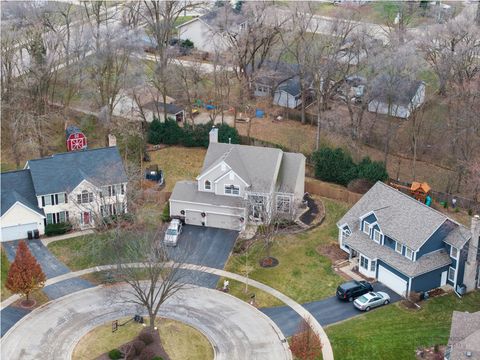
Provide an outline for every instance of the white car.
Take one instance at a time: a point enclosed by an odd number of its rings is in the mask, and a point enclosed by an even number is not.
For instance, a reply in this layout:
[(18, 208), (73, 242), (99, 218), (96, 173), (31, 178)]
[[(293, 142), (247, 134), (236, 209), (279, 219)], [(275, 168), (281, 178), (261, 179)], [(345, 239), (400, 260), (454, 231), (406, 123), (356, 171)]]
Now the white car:
[(390, 297), (387, 293), (383, 292), (369, 292), (354, 300), (354, 306), (360, 310), (364, 311), (368, 311), (373, 308), (383, 305), (387, 305), (390, 301)]
[(173, 219), (170, 224), (165, 233), (164, 242), (167, 245), (172, 246), (176, 246), (178, 241), (178, 238), (182, 231), (182, 225), (181, 221), (177, 219)]

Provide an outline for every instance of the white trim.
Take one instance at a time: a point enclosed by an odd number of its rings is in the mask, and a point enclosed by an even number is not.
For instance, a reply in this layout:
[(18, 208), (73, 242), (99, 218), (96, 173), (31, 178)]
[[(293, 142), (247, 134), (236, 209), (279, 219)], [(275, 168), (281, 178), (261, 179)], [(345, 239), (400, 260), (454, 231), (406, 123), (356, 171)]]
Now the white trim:
[[(372, 238), (376, 243), (381, 244), (382, 244), (383, 240), (383, 235), (381, 231), (376, 229), (373, 229), (373, 238)], [(377, 232), (380, 236), (378, 241), (376, 240), (375, 239), (375, 235)]]
[[(239, 186), (232, 184), (224, 184), (223, 190), (224, 190), (223, 196), (224, 195), (226, 196), (241, 197), (241, 191), (240, 186)], [(231, 189), (232, 191), (232, 193), (230, 194), (226, 193), (226, 191), (225, 191), (227, 187)], [(238, 189), (238, 194), (234, 194), (232, 190), (236, 188)]]
[[(362, 220), (361, 224), (362, 232), (366, 234), (370, 237), (371, 232), (372, 228), (372, 224), (369, 223), (365, 221), (364, 223)], [(368, 224), (368, 232), (365, 231)]]
[(247, 187), (250, 186), (247, 182), (246, 182), (232, 169), (231, 169), (225, 173), (215, 180), (214, 181), (215, 184), (228, 175), (233, 173), (236, 177), (242, 181)]
[[(96, 190), (97, 193), (102, 190), (102, 187), (109, 186), (112, 184), (104, 185), (103, 185), (99, 187), (96, 186), (87, 180), (85, 179), (83, 179), (77, 186), (68, 192), (68, 190), (63, 191), (68, 194), (66, 195), (73, 194), (81, 185), (85, 183), (89, 185)], [(37, 195), (40, 196), (49, 195), (47, 194), (43, 194), (41, 195)], [(76, 195), (74, 200), (76, 201)]]
[[(206, 179), (205, 181), (204, 179), (203, 185), (204, 185), (203, 187), (204, 191), (212, 191), (212, 182), (210, 180)], [(209, 187), (207, 190), (206, 186), (206, 182), (209, 182)]]
[(18, 204), (25, 208), (26, 209), (36, 214), (37, 214), (43, 218), (45, 218), (46, 217), (42, 214), (32, 209), (26, 205), (21, 202), (17, 200), (0, 218), (1, 219), (10, 212), (13, 207)]
[[(222, 164), (224, 164), (228, 170), (231, 170), (231, 167), (227, 165), (224, 161), (222, 161), (213, 167), (209, 169), (205, 172), (200, 174), (200, 175), (196, 177), (196, 180), (200, 180), (201, 178), (205, 176), (218, 167)], [(226, 169), (225, 171), (227, 171)]]
[[(407, 246), (405, 246), (405, 255), (404, 255), (407, 259), (412, 260), (413, 260), (414, 251)], [(407, 250), (410, 250), (411, 254), (411, 256), (409, 256), (411, 257), (407, 256)]]
[[(449, 252), (450, 257), (458, 261), (459, 255), (459, 249), (451, 245), (450, 246), (450, 254)], [(452, 255), (452, 249), (456, 249), (457, 255), (456, 257)]]
[[(395, 252), (400, 253), (398, 254), (402, 255), (403, 249), (403, 244), (399, 243), (401, 242), (395, 241)], [(400, 251), (397, 250), (397, 245), (400, 245)]]
[[(447, 280), (454, 283), (455, 285), (456, 281), (456, 273), (457, 273), (456, 269), (451, 266), (449, 266), (447, 274)], [(451, 279), (450, 278), (450, 270), (451, 268), (454, 272), (453, 280)]]

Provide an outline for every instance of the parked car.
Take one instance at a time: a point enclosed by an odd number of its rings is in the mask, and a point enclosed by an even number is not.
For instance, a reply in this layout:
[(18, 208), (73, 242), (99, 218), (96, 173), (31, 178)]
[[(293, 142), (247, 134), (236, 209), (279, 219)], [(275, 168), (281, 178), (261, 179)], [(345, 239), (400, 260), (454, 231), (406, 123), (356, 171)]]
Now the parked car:
[(350, 302), (356, 298), (373, 290), (372, 286), (369, 282), (365, 281), (357, 281), (353, 280), (342, 284), (338, 286), (336, 294), (340, 300), (347, 300)]
[(364, 311), (368, 311), (373, 308), (383, 305), (387, 305), (390, 301), (390, 297), (387, 293), (383, 292), (369, 292), (356, 299), (354, 302), (354, 306), (360, 310)]
[(182, 231), (182, 222), (178, 219), (173, 219), (170, 224), (165, 233), (164, 242), (166, 245), (171, 246), (176, 246), (178, 241), (178, 238)]

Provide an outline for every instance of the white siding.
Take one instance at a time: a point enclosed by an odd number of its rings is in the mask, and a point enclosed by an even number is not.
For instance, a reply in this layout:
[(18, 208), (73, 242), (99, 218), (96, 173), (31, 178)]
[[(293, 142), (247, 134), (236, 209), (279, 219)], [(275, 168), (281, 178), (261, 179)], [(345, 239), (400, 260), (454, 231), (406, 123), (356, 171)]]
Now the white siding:
[[(43, 216), (35, 212), (21, 203), (16, 203), (2, 216), (0, 220), (2, 231), (2, 241), (16, 240), (15, 238), (11, 238), (10, 234), (13, 234), (12, 227), (16, 227), (20, 228), (24, 227), (28, 225), (28, 230), (38, 229), (41, 236), (44, 234), (44, 225)], [(16, 239), (26, 238), (26, 232), (24, 237), (23, 236)]]
[(282, 90), (278, 90), (274, 93), (274, 97), (273, 102), (276, 105), (289, 108), (295, 108), (299, 105), (301, 104), (301, 99), (296, 100), (295, 97), (288, 93)]
[(216, 48), (220, 51), (223, 51), (227, 49), (227, 45), (225, 40), (218, 34), (214, 34), (210, 27), (200, 20), (195, 20), (179, 28), (179, 38), (183, 40), (189, 39), (194, 43), (194, 47), (199, 50), (208, 52), (212, 53), (215, 52)]

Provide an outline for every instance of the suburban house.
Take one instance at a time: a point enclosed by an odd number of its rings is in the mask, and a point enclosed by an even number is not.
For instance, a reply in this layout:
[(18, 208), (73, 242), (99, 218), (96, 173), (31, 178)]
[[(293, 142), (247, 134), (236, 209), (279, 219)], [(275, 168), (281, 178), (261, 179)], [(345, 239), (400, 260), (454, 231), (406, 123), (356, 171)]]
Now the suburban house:
[(234, 36), (244, 30), (247, 25), (247, 20), (243, 13), (228, 6), (223, 6), (215, 9), (202, 16), (195, 18), (176, 27), (181, 40), (188, 40), (192, 41), (196, 49), (211, 53), (226, 51), (229, 46), (226, 36)]
[(423, 292), (449, 284), (460, 294), (478, 288), (480, 221), (480, 217), (476, 216), (472, 218), (471, 230), (409, 196), (381, 182), (377, 182), (337, 223), (339, 231), (338, 241), (341, 249), (349, 253), (350, 260), (358, 264), (359, 272), (367, 277), (376, 279), (398, 293), (405, 296), (412, 292)]
[(457, 360), (480, 359), (480, 311), (473, 313), (454, 311), (452, 317), (452, 321), (450, 335), (447, 348), (444, 357), (445, 360)]
[(260, 223), (269, 221), (276, 215), (293, 219), (303, 199), (304, 191), (305, 156), (301, 154), (283, 152), (281, 149), (218, 143), (218, 129), (213, 128), (210, 133), (210, 142), (201, 173), (194, 181), (183, 181), (177, 182), (170, 198), (170, 217), (183, 219), (187, 224), (237, 230), (242, 230), (247, 222)]
[(45, 225), (65, 222), (69, 222), (77, 228), (95, 227), (95, 219), (127, 211), (126, 206), (127, 176), (118, 149), (113, 147), (63, 153), (28, 161), (23, 170), (0, 173), (1, 189), (1, 227), (2, 241), (7, 241), (27, 238), (28, 231), (38, 231), (39, 235), (45, 234)]
[[(272, 97), (274, 105), (290, 108), (297, 108), (302, 103), (301, 92), (301, 82), (299, 74), (299, 65), (285, 63), (281, 62), (265, 61), (258, 73), (254, 79), (254, 95), (258, 97)], [(312, 82), (311, 76), (306, 76), (305, 83), (308, 83), (307, 88), (310, 89)]]
[(373, 79), (370, 91), (372, 98), (368, 105), (368, 111), (381, 114), (388, 114), (395, 117), (406, 119), (410, 116), (413, 111), (424, 103), (425, 99), (425, 84), (423, 81), (413, 80), (400, 76), (394, 77), (384, 74), (382, 74)]
[(154, 94), (143, 89), (139, 90), (133, 89), (129, 91), (121, 91), (118, 96), (118, 100), (115, 105), (112, 114), (116, 116), (132, 120), (151, 122), (156, 118), (163, 122), (165, 118), (164, 107), (167, 109), (167, 118), (172, 118), (181, 123), (185, 118), (185, 112), (184, 108), (178, 105), (174, 104), (174, 99), (167, 97), (167, 103), (163, 103), (159, 94), (154, 95)]

